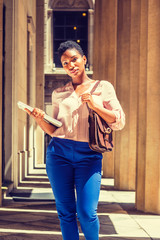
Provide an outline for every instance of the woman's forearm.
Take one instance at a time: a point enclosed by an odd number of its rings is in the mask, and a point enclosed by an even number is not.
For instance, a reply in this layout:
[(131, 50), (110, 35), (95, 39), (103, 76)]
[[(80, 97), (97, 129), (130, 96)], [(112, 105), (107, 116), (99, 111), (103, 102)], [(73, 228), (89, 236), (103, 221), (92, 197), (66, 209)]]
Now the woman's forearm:
[(100, 116), (108, 123), (112, 123), (116, 122), (116, 117), (114, 113), (110, 110), (106, 109), (103, 107), (97, 104), (93, 104), (95, 105), (91, 108)]
[(43, 120), (38, 121), (37, 119), (36, 121), (37, 123), (41, 128), (44, 132), (51, 136), (52, 136), (52, 135), (56, 129), (56, 127), (42, 119)]
[(114, 113), (110, 110), (107, 109), (102, 106), (99, 105), (94, 102), (92, 96), (90, 92), (89, 93), (85, 93), (81, 95), (82, 104), (83, 103), (87, 103), (89, 108), (91, 108), (93, 110), (100, 116), (108, 123), (111, 124), (111, 123), (115, 123), (116, 121), (116, 117)]
[(36, 108), (34, 108), (32, 112), (27, 109), (25, 109), (26, 111), (30, 116), (34, 118), (37, 123), (41, 128), (42, 130), (51, 136), (52, 136), (52, 135), (56, 129), (57, 128), (53, 125), (45, 121), (44, 118), (45, 112), (40, 109)]

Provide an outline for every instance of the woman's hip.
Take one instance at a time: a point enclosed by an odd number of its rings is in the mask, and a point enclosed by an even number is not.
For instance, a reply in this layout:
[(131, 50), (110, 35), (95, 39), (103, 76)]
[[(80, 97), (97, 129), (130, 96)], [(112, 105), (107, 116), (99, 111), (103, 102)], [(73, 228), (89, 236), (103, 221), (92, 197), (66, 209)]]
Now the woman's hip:
[(94, 151), (90, 149), (89, 144), (86, 142), (75, 141), (68, 139), (64, 139), (53, 137), (55, 138), (52, 138), (47, 149), (46, 160), (50, 159), (54, 159), (53, 160), (58, 158), (66, 160), (73, 164), (78, 163), (82, 161), (92, 161), (101, 160), (102, 158), (102, 154)]

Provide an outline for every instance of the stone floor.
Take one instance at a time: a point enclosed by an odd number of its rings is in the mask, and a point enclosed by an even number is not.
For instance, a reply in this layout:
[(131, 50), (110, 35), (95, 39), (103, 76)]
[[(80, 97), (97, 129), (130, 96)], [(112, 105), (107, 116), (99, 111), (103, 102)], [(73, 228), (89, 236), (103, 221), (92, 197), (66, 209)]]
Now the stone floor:
[[(102, 184), (99, 203), (98, 212), (101, 226), (100, 231), (100, 240), (118, 240), (122, 239), (127, 240), (145, 240), (149, 239), (156, 240), (160, 239), (160, 215), (145, 214), (136, 210), (134, 206), (135, 198), (135, 193), (126, 191), (115, 191), (113, 188), (113, 179), (102, 179)], [(30, 239), (35, 240), (62, 240), (56, 209), (54, 201), (13, 201), (13, 199), (6, 197), (0, 210), (0, 240), (26, 240)], [(85, 239), (80, 229), (80, 240), (84, 240)]]

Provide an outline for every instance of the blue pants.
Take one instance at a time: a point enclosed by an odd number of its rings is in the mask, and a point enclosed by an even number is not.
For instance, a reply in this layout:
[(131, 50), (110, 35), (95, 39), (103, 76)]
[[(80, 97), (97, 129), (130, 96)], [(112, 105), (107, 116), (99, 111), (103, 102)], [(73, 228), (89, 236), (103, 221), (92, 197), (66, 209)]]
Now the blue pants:
[(84, 142), (72, 141), (72, 140), (56, 138), (52, 138), (47, 150), (46, 168), (50, 183), (55, 197), (56, 205), (60, 222), (61, 229), (63, 237), (63, 240), (79, 240), (79, 233), (77, 225), (76, 213), (81, 224), (81, 228), (85, 236), (86, 240), (99, 240), (99, 220), (97, 214), (97, 208), (100, 190), (101, 178), (101, 166), (102, 154), (92, 151), (89, 147), (88, 143)]

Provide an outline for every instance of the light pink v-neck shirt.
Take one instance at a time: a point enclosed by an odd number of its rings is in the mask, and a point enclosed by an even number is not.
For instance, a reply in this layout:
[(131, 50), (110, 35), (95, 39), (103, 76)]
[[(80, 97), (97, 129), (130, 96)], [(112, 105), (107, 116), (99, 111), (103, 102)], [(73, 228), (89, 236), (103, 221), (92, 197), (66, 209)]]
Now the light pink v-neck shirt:
[[(88, 109), (86, 105), (81, 103), (81, 97), (78, 97), (73, 88), (72, 82), (70, 82), (64, 86), (53, 91), (52, 95), (53, 115), (54, 118), (62, 122), (62, 127), (55, 129), (57, 130), (53, 133), (53, 137), (57, 137), (62, 138), (78, 141), (89, 142), (88, 126), (89, 128), (88, 121)], [(101, 106), (112, 111), (116, 117), (116, 122), (111, 124), (107, 124), (114, 130), (120, 130), (124, 127), (125, 123), (125, 115), (119, 102), (116, 96), (116, 94), (112, 84), (107, 81), (101, 81), (92, 95), (94, 101)], [(86, 92), (90, 92), (93, 87), (95, 83), (94, 81)]]

